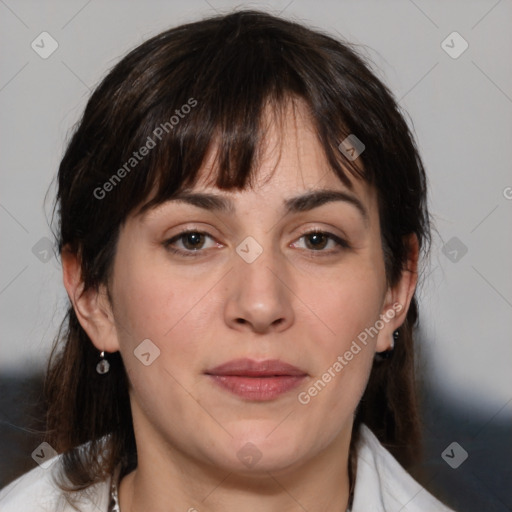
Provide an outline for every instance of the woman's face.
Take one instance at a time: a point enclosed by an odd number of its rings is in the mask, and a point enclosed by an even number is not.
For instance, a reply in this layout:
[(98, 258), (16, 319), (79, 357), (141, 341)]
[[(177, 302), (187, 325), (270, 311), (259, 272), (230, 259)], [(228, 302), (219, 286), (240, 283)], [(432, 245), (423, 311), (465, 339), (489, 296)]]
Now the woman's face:
[[(354, 190), (347, 189), (331, 171), (307, 118), (300, 109), (296, 119), (289, 110), (282, 135), (275, 131), (271, 122), (265, 151), (258, 168), (258, 181), (253, 190), (226, 192), (209, 185), (206, 177), (214, 162), (210, 156), (198, 183), (190, 193), (212, 194), (230, 208), (208, 208), (183, 200), (166, 202), (142, 216), (131, 216), (122, 228), (115, 257), (111, 290), (114, 329), (92, 339), (99, 350), (120, 351), (129, 376), (132, 410), (139, 454), (158, 459), (163, 453), (236, 472), (283, 471), (311, 461), (338, 445), (348, 448), (353, 415), (368, 380), (375, 352), (389, 349), (393, 330), (402, 324), (413, 286), (409, 283), (388, 291), (386, 284), (376, 194), (366, 183), (354, 181)], [(335, 200), (296, 199), (321, 190), (339, 194)], [(294, 366), (295, 370), (269, 365), (268, 359)], [(185, 229), (197, 234), (177, 237)], [(310, 230), (325, 234), (306, 236)], [(231, 367), (218, 368), (235, 360)]]

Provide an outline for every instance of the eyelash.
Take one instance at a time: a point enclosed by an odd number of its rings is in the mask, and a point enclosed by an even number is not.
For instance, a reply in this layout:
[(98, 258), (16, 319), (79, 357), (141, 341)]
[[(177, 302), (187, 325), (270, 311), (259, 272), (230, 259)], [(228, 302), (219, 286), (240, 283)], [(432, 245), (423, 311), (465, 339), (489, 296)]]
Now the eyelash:
[[(312, 257), (325, 256), (331, 255), (339, 252), (345, 249), (350, 249), (351, 247), (347, 241), (329, 232), (313, 229), (302, 234), (297, 240), (299, 240), (304, 237), (312, 235), (323, 235), (332, 240), (338, 245), (338, 249), (329, 251), (305, 249), (310, 252)], [(198, 257), (204, 251), (203, 249), (191, 250), (183, 250), (172, 247), (172, 244), (181, 239), (188, 234), (194, 234), (205, 235), (213, 239), (213, 237), (209, 233), (191, 229), (193, 230), (184, 230), (172, 238), (163, 242), (165, 249), (174, 254), (187, 257)]]

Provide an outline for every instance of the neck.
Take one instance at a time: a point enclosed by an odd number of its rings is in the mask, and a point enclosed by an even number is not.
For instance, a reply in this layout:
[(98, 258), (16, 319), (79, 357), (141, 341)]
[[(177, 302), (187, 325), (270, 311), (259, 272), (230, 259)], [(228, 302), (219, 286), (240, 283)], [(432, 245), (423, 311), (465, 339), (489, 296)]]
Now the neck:
[(350, 429), (345, 430), (332, 443), (316, 454), (314, 458), (288, 468), (251, 475), (234, 473), (200, 463), (176, 449), (163, 450), (150, 443), (138, 448), (138, 467), (122, 479), (119, 488), (119, 502), (121, 512), (140, 512), (146, 510), (157, 512), (181, 511), (194, 512), (219, 512), (229, 510), (284, 512), (311, 510), (322, 510), (326, 512), (346, 512), (349, 500), (348, 456), (350, 441)]

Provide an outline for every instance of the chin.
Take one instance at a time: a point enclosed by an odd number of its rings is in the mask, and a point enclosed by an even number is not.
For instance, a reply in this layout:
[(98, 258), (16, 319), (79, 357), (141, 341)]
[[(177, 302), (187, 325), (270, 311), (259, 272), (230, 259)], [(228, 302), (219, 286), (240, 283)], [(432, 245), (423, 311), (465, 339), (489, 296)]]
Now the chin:
[(284, 470), (297, 463), (305, 454), (305, 446), (288, 430), (284, 429), (278, 434), (275, 423), (271, 427), (255, 431), (253, 426), (251, 434), (237, 435), (230, 441), (226, 456), (222, 458), (223, 462), (229, 461), (230, 469), (240, 474), (255, 476), (259, 474), (268, 476), (268, 472), (274, 472)]

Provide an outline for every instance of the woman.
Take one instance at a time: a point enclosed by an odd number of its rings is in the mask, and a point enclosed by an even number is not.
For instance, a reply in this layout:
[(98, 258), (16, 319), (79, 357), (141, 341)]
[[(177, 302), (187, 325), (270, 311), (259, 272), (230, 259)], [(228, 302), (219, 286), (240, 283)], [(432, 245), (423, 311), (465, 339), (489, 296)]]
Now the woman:
[[(350, 46), (294, 23), (261, 12), (241, 11), (170, 29), (139, 46), (117, 64), (93, 93), (61, 163), (58, 178), (59, 247), (70, 305), (63, 335), (57, 340), (47, 373), (48, 435), (39, 455), (46, 462), (14, 482), (0, 493), (1, 510), (191, 511), (272, 510), (346, 511), (418, 511), (449, 510), (412, 479), (401, 465), (410, 466), (419, 457), (419, 423), (413, 375), (413, 329), (417, 319), (416, 287), (420, 252), (428, 252), (429, 228), (424, 170), (412, 136), (391, 94)], [(46, 460), (50, 448), (61, 455)]]

